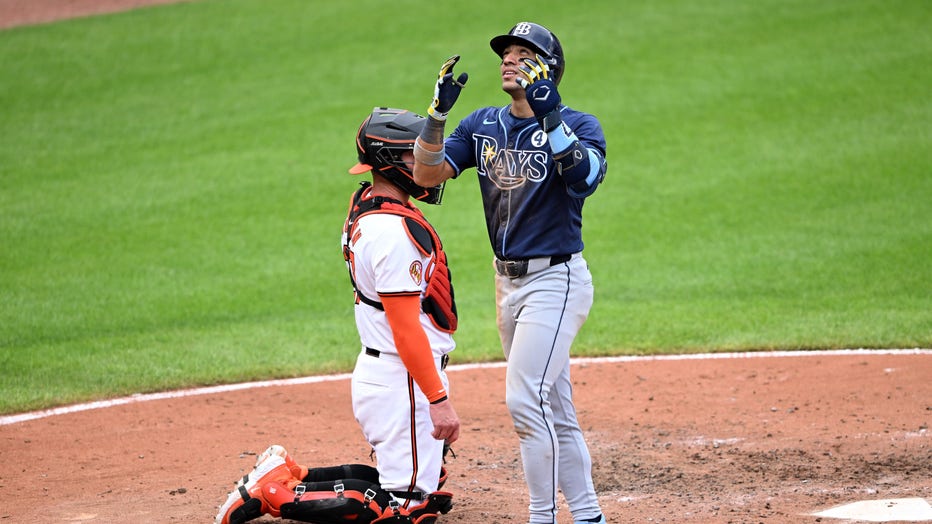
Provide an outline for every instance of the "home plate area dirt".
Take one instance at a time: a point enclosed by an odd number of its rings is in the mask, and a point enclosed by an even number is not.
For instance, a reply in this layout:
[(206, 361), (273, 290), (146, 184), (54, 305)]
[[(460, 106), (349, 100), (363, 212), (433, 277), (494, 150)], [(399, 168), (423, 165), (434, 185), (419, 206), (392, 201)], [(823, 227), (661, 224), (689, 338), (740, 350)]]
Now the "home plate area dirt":
[[(904, 351), (720, 354), (663, 358), (616, 358), (576, 360), (572, 371), (579, 416), (590, 445), (594, 479), (605, 514), (611, 523), (640, 522), (784, 523), (848, 521), (818, 513), (850, 503), (878, 501), (889, 516), (859, 512), (861, 521), (932, 521), (922, 513), (932, 495), (932, 434), (927, 430), (932, 411), (932, 351)], [(230, 390), (196, 390), (168, 398), (123, 403), (0, 423), (0, 522), (84, 522), (103, 523), (210, 522), (235, 480), (252, 468), (256, 454), (272, 443), (282, 444), (300, 461), (314, 466), (354, 462), (371, 463), (369, 451), (351, 414), (349, 380), (344, 376), (307, 383), (270, 383)], [(455, 507), (440, 523), (526, 523), (528, 505), (515, 435), (503, 402), (504, 368), (499, 365), (452, 365), (449, 372), (464, 432), (448, 465)], [(560, 524), (573, 522), (564, 506), (557, 519)], [(277, 521), (266, 516), (256, 522)]]

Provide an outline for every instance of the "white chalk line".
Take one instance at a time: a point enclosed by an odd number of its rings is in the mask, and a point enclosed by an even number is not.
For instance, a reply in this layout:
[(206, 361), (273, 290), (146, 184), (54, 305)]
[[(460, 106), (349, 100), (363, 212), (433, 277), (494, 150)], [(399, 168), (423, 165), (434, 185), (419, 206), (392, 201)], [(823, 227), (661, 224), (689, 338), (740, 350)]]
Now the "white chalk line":
[[(5, 416), (0, 417), (0, 426), (9, 425), (49, 417), (149, 401), (189, 397), (268, 387), (290, 386), (344, 380), (351, 378), (351, 373), (333, 375), (300, 377), (204, 387), (190, 389), (144, 394), (136, 394), (125, 397), (91, 402)], [(858, 355), (932, 355), (932, 349), (855, 349), (811, 351), (807, 350), (783, 351), (717, 353), (637, 356), (581, 357), (570, 359), (573, 365), (630, 362), (732, 359), (754, 358), (799, 357)], [(504, 360), (495, 362), (462, 364), (448, 366), (447, 371), (500, 368), (505, 366)]]

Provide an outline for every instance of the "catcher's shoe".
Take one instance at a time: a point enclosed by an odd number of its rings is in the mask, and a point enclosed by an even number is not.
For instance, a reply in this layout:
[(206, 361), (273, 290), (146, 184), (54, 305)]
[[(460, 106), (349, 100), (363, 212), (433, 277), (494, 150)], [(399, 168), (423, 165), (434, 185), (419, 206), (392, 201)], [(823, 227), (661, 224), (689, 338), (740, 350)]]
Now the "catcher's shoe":
[[(414, 522), (410, 517), (407, 510), (401, 507), (397, 501), (393, 499), (389, 503), (388, 507), (384, 508), (382, 514), (371, 521), (371, 524), (411, 524)], [(425, 522), (425, 524), (432, 524), (434, 523)]]
[(287, 466), (297, 480), (303, 480), (306, 476), (308, 472), (308, 467), (300, 465), (290, 456), (283, 446), (275, 444), (270, 446), (263, 452), (257, 456), (256, 467), (271, 456), (276, 455), (284, 459)]
[(295, 479), (284, 458), (278, 455), (272, 454), (263, 459), (252, 472), (243, 477), (221, 506), (215, 520), (215, 524), (241, 524), (260, 517), (266, 513), (276, 517), (280, 514), (278, 501), (269, 501), (265, 496), (262, 489), (268, 485), (274, 485), (278, 492), (278, 485), (287, 489), (298, 484), (299, 480)]

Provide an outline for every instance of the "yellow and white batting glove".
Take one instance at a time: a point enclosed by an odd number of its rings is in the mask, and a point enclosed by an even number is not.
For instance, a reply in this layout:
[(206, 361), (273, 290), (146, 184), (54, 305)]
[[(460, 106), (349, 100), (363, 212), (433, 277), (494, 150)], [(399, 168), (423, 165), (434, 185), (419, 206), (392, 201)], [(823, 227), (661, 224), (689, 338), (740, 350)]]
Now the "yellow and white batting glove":
[(460, 55), (454, 55), (447, 59), (443, 64), (439, 72), (437, 81), (435, 86), (433, 99), (428, 109), (428, 115), (433, 118), (439, 121), (445, 121), (449, 112), (457, 99), (468, 78), (468, 74), (463, 72), (455, 80), (453, 70), (455, 65), (460, 59)]

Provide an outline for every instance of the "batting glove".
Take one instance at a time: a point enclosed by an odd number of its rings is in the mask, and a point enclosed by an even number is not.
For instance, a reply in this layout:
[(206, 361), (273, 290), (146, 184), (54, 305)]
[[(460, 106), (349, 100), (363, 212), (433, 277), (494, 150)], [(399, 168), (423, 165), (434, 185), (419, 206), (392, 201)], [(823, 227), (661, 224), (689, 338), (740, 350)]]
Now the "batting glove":
[(538, 55), (534, 59), (526, 58), (519, 68), (520, 75), (516, 79), (517, 83), (524, 88), (527, 100), (541, 127), (545, 132), (549, 132), (559, 126), (562, 120), (559, 110), (561, 98), (553, 81), (549, 65)]
[(446, 120), (448, 114), (458, 97), (468, 78), (468, 73), (461, 73), (457, 79), (453, 78), (453, 68), (460, 58), (458, 54), (447, 59), (442, 66), (439, 73), (438, 78), (434, 91), (434, 97), (431, 104), (428, 109), (428, 115), (441, 122)]

